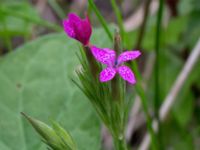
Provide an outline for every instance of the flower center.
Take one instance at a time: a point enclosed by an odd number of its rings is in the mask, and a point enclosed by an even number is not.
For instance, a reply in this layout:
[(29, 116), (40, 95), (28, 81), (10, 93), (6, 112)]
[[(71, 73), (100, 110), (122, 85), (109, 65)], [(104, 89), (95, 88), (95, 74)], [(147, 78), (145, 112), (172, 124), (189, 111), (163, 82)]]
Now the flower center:
[(117, 68), (118, 67), (118, 63), (117, 58), (114, 63), (114, 68)]

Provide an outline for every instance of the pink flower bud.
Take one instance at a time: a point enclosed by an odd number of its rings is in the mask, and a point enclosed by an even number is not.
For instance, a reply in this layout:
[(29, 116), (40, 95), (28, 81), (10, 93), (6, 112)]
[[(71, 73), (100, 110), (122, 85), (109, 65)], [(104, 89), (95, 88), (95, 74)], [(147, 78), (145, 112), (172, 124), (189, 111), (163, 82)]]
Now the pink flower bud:
[(83, 44), (85, 46), (89, 44), (89, 42), (92, 31), (91, 25), (89, 19), (87, 15), (85, 19), (81, 19), (80, 17), (73, 13), (71, 13), (68, 15), (68, 19), (64, 20), (63, 19), (63, 24), (64, 30), (67, 34), (68, 36), (77, 40)]

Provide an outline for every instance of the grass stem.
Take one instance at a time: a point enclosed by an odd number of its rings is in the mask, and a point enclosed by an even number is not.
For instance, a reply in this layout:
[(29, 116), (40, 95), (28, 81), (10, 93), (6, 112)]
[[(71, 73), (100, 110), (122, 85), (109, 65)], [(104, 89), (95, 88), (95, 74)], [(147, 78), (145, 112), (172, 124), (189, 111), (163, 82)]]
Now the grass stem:
[(158, 129), (159, 129), (157, 134), (157, 138), (159, 142), (157, 143), (159, 144), (158, 147), (161, 148), (161, 136), (160, 138), (161, 131), (159, 114), (160, 100), (160, 85), (159, 81), (160, 77), (160, 72), (159, 68), (160, 64), (160, 51), (161, 35), (162, 20), (163, 10), (164, 0), (160, 0), (158, 13), (157, 16), (156, 32), (155, 43), (155, 51), (156, 55), (155, 66), (155, 94), (154, 107), (155, 117), (158, 122)]

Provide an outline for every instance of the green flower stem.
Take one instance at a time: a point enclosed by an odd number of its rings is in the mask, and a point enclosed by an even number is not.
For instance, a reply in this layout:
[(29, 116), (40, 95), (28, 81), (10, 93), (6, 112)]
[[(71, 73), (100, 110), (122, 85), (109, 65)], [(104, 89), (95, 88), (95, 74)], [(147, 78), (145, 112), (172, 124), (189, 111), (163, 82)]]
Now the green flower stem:
[(87, 59), (88, 60), (90, 69), (93, 76), (96, 81), (98, 78), (98, 70), (99, 68), (96, 62), (96, 61), (92, 55), (91, 52), (90, 48), (88, 47), (83, 46), (84, 51), (86, 55)]
[(115, 148), (117, 150), (128, 150), (128, 149), (124, 136), (120, 136), (122, 137), (118, 137), (114, 138), (114, 142)]
[[(152, 120), (148, 112), (147, 104), (147, 100), (145, 96), (144, 91), (139, 81), (136, 86), (136, 90), (138, 94), (140, 97), (143, 109), (146, 117), (147, 123), (147, 127), (149, 132), (151, 136), (152, 144), (153, 147), (151, 147), (155, 150), (157, 149), (156, 144), (155, 134), (153, 129), (152, 126)], [(108, 28), (104, 19), (101, 15), (99, 11), (96, 7), (93, 1), (94, 0), (88, 0), (90, 6), (96, 14), (99, 20), (107, 34), (111, 41), (112, 39), (112, 35)], [(123, 22), (122, 17), (118, 8), (116, 4), (115, 0), (111, 0), (111, 3), (116, 15), (121, 32), (122, 36), (124, 36), (125, 32), (124, 28), (123, 27)], [(127, 148), (126, 143), (124, 138), (123, 137), (122, 139), (123, 135), (122, 133), (121, 135), (122, 137), (113, 135), (114, 143), (117, 150), (127, 150)], [(137, 68), (137, 66), (134, 62), (132, 66), (133, 66), (137, 79), (141, 81), (141, 76)], [(128, 46), (128, 38), (124, 38), (125, 42)], [(109, 129), (111, 130), (114, 128), (112, 127)], [(122, 123), (123, 125), (124, 127), (125, 123)], [(116, 133), (114, 132), (113, 132), (111, 133)], [(124, 119), (123, 116), (122, 118)]]
[(88, 0), (90, 7), (92, 8), (96, 15), (98, 19), (102, 25), (108, 36), (111, 41), (113, 41), (112, 33), (110, 31), (105, 20), (101, 14), (100, 12), (95, 5), (93, 0)]
[[(113, 133), (115, 134), (112, 134), (113, 139), (116, 150), (127, 150), (127, 147), (126, 142), (124, 138), (124, 131), (126, 123), (125, 120), (126, 120), (125, 111), (125, 106), (126, 108), (125, 101), (125, 89), (126, 85), (124, 81), (118, 76), (117, 76), (111, 81), (112, 97), (110, 101), (111, 102), (110, 106), (113, 107), (111, 111), (111, 113), (113, 117), (113, 119), (111, 118), (112, 122), (111, 127), (114, 132)], [(118, 31), (116, 31), (114, 38), (114, 48), (116, 52), (117, 56), (118, 55), (122, 52), (122, 46), (121, 37)]]

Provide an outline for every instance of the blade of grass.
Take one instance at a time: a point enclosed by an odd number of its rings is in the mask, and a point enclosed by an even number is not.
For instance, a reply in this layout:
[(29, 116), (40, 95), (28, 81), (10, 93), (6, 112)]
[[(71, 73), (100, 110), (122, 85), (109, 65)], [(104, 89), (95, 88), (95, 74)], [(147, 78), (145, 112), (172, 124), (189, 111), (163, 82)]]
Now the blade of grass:
[(155, 104), (154, 102), (155, 109), (154, 107), (155, 111), (155, 115), (158, 120), (158, 114), (160, 99), (159, 82), (159, 72), (160, 56), (160, 48), (161, 28), (162, 15), (163, 9), (163, 0), (160, 0), (158, 13), (157, 18), (156, 32), (155, 43), (155, 51), (156, 55), (155, 66)]
[(162, 18), (163, 10), (164, 0), (160, 0), (158, 13), (157, 16), (156, 32), (155, 43), (155, 51), (156, 55), (155, 66), (155, 94), (154, 107), (154, 111), (156, 120), (158, 120), (158, 124), (159, 128), (157, 129), (159, 129), (157, 133), (157, 138), (159, 142), (158, 143), (158, 147), (162, 149), (161, 134), (160, 120), (159, 115), (160, 99), (160, 89), (159, 84), (160, 72), (159, 68), (160, 64), (160, 50), (161, 32)]
[(101, 14), (100, 13), (100, 12), (95, 5), (93, 1), (94, 0), (88, 0), (90, 7), (92, 8), (95, 13), (97, 17), (104, 29), (108, 36), (111, 41), (113, 41), (112, 33), (110, 31), (105, 20)]
[(155, 101), (154, 106), (155, 112), (155, 116), (158, 120), (158, 113), (160, 96), (159, 85), (159, 72), (160, 56), (160, 46), (161, 30), (161, 24), (162, 18), (163, 4), (163, 0), (160, 0), (159, 8), (157, 18), (156, 32), (155, 43), (155, 51), (156, 55), (155, 66)]

